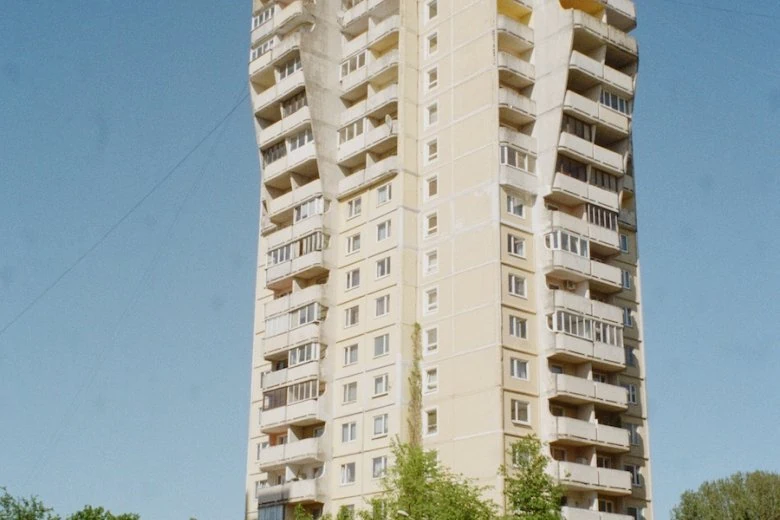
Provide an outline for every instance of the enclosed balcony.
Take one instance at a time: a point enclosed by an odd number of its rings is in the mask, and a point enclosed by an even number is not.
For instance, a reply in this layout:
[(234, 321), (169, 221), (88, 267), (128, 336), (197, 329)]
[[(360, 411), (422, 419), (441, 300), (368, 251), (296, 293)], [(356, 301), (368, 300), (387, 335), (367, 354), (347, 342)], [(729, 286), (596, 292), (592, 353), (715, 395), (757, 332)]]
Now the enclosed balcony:
[(565, 112), (589, 123), (597, 125), (597, 130), (601, 136), (611, 140), (616, 140), (627, 137), (631, 129), (631, 120), (627, 115), (607, 107), (598, 101), (589, 99), (572, 91), (567, 91), (564, 101), (563, 108)]
[(315, 360), (288, 368), (270, 372), (263, 373), (262, 387), (264, 391), (305, 380), (315, 379), (319, 377), (320, 373), (320, 365), (319, 360)]
[(353, 173), (339, 182), (339, 188), (338, 197), (343, 198), (348, 197), (373, 185), (383, 182), (397, 174), (399, 170), (398, 156), (393, 155), (380, 160), (361, 170)]
[(628, 406), (627, 399), (627, 390), (622, 387), (579, 377), (563, 374), (552, 374), (548, 392), (550, 399), (554, 399), (571, 404), (593, 404), (601, 408), (611, 410), (626, 410)]
[(274, 37), (274, 43), (272, 48), (250, 62), (249, 69), (250, 81), (259, 85), (269, 85), (273, 84), (274, 76), (274, 67), (292, 56), (300, 50), (302, 33), (299, 31), (287, 35), (283, 38), (278, 36)]
[(321, 453), (320, 438), (315, 437), (286, 443), (281, 445), (273, 446), (261, 450), (258, 464), (261, 471), (266, 471), (280, 469), (286, 465), (291, 464), (311, 464), (324, 460)]
[(315, 502), (325, 502), (325, 497), (321, 488), (325, 485), (318, 479), (309, 479), (289, 482), (279, 485), (271, 486), (259, 489), (257, 493), (258, 504), (261, 506), (266, 504), (277, 503), (287, 503), (291, 504)]
[(298, 278), (306, 280), (318, 277), (328, 272), (324, 262), (323, 250), (327, 247), (328, 236), (320, 229), (295, 241), (281, 246), (274, 250), (269, 250), (269, 258), (266, 269), (266, 287), (273, 290), (283, 290), (291, 288), (293, 278)]
[(534, 121), (536, 114), (536, 107), (535, 102), (509, 87), (499, 86), (499, 112), (501, 121), (516, 126), (522, 126)]
[(559, 172), (554, 175), (550, 192), (548, 196), (551, 201), (557, 201), (563, 204), (572, 206), (581, 204), (587, 202), (591, 202), (615, 212), (619, 211), (619, 201), (617, 193), (607, 190)]
[(576, 217), (560, 211), (549, 211), (548, 229), (560, 228), (575, 234), (589, 239), (591, 248), (595, 251), (597, 246), (602, 252), (619, 253), (619, 234), (617, 229), (610, 229), (594, 224), (590, 223), (582, 218)]
[(532, 49), (534, 45), (534, 31), (529, 26), (525, 25), (510, 17), (499, 13), (497, 20), (497, 28), (499, 48), (506, 50), (511, 50), (518, 54)]
[(515, 89), (521, 89), (533, 84), (535, 80), (535, 67), (530, 63), (505, 51), (499, 51), (498, 56), (498, 61), (499, 77), (500, 83), (510, 86)]
[(571, 53), (570, 66), (569, 86), (580, 92), (584, 92), (591, 88), (600, 84), (604, 84), (609, 86), (625, 97), (632, 98), (634, 94), (634, 89), (635, 81), (633, 77), (615, 69), (579, 52), (575, 50)]
[(602, 512), (585, 509), (563, 506), (561, 511), (565, 520), (635, 520), (633, 516), (620, 514)]
[(271, 222), (280, 224), (293, 220), (293, 211), (295, 207), (305, 201), (322, 194), (322, 182), (318, 178), (308, 183), (294, 188), (290, 191), (282, 195), (275, 198), (269, 198), (267, 193), (265, 198), (266, 211), (264, 216), (268, 217)]
[(340, 81), (341, 89), (341, 97), (348, 101), (353, 101), (367, 96), (368, 90), (367, 84), (370, 82), (376, 85), (383, 85), (389, 83), (397, 78), (398, 73), (399, 55), (399, 50), (393, 49), (380, 56), (376, 56), (370, 51), (366, 51), (365, 61), (365, 65), (357, 69), (342, 77)]
[(264, 306), (264, 315), (268, 317), (287, 312), (300, 307), (311, 302), (318, 302), (325, 305), (325, 289), (323, 284), (316, 284), (302, 289), (296, 290), (291, 293), (268, 302)]
[(625, 471), (606, 468), (600, 468), (584, 464), (569, 462), (555, 461), (550, 469), (552, 475), (568, 488), (585, 491), (595, 491), (608, 495), (627, 495), (631, 493), (631, 474)]
[(263, 147), (272, 145), (279, 141), (296, 133), (311, 125), (311, 118), (309, 106), (304, 106), (295, 112), (264, 128), (259, 133), (260, 142)]
[(304, 177), (314, 178), (318, 172), (316, 159), (317, 159), (315, 142), (312, 140), (290, 152), (288, 145), (288, 150), (285, 155), (264, 166), (262, 170), (262, 179), (265, 186), (280, 189), (285, 191), (291, 188), (291, 183), (290, 178), (292, 174), (297, 174)]
[(574, 446), (597, 446), (599, 451), (610, 452), (625, 452), (630, 450), (628, 430), (568, 417), (553, 417), (551, 422), (549, 442), (554, 442)]
[[(369, 127), (361, 134), (351, 139), (340, 144), (338, 151), (338, 165), (350, 168), (365, 163), (365, 154), (369, 153), (382, 154), (388, 152), (396, 147), (398, 128), (398, 123), (397, 119), (390, 119), (383, 122), (378, 122), (375, 127)], [(363, 124), (368, 124), (370, 120), (366, 119)]]

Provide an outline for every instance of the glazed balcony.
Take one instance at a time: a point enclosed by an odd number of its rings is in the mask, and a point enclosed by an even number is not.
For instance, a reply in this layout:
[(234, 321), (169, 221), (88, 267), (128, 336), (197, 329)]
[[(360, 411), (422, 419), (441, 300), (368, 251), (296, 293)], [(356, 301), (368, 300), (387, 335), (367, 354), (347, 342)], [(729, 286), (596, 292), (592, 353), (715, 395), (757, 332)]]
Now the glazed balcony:
[(565, 520), (634, 520), (634, 517), (627, 515), (594, 511), (585, 509), (563, 506), (561, 511)]
[(281, 140), (294, 134), (308, 126), (311, 126), (311, 118), (309, 106), (304, 106), (295, 112), (268, 126), (260, 131), (259, 136), (261, 146), (266, 147), (270, 146)]
[(622, 289), (621, 280), (621, 272), (619, 268), (563, 250), (548, 250), (543, 262), (545, 273), (554, 277), (575, 282), (589, 281), (591, 288), (604, 292), (618, 292)]
[(263, 374), (262, 387), (264, 391), (268, 390), (289, 384), (318, 378), (320, 374), (320, 365), (319, 361), (312, 361), (292, 367), (272, 372), (267, 372)]
[(277, 65), (289, 57), (292, 57), (293, 53), (300, 50), (302, 33), (298, 31), (283, 38), (277, 36), (273, 47), (265, 53), (250, 62), (249, 69), (250, 80), (261, 84), (273, 82), (273, 67)]
[[(512, 187), (532, 193), (536, 193), (538, 189), (538, 180), (534, 173), (517, 167), (502, 163), (499, 167), (499, 181), (501, 185)], [(532, 156), (536, 155), (536, 140), (530, 136), (514, 130), (508, 127), (502, 126), (499, 129), (499, 137), (500, 145), (506, 145)]]
[(625, 471), (606, 468), (600, 468), (584, 464), (569, 462), (555, 461), (551, 466), (550, 470), (553, 476), (562, 484), (568, 488), (583, 491), (596, 491), (603, 494), (614, 495), (626, 495), (631, 494), (631, 475)]
[(379, 85), (387, 83), (392, 79), (397, 77), (397, 72), (399, 60), (399, 52), (397, 49), (390, 51), (379, 57), (374, 57), (372, 53), (368, 52), (366, 58), (366, 65), (341, 78), (340, 82), (342, 94), (341, 97), (350, 101), (358, 99), (366, 95), (368, 82), (372, 82)]
[[(589, 99), (572, 91), (567, 91), (563, 106), (564, 112), (572, 115), (590, 123), (597, 125), (599, 134), (612, 140), (624, 139), (629, 135), (631, 128), (631, 120), (627, 115), (605, 106), (601, 103), (597, 101)], [(616, 163), (622, 171), (622, 156), (621, 161)]]
[(580, 236), (588, 238), (592, 249), (595, 245), (601, 251), (617, 254), (619, 251), (619, 234), (617, 229), (612, 230), (590, 223), (586, 220), (565, 213), (561, 211), (548, 211), (549, 222), (548, 229), (560, 228)]
[(276, 198), (266, 198), (266, 205), (267, 211), (265, 215), (272, 223), (280, 224), (291, 221), (293, 217), (293, 211), (295, 207), (303, 202), (323, 193), (321, 180), (317, 179), (306, 184), (293, 189), (283, 195)]
[(625, 452), (630, 450), (628, 430), (567, 417), (553, 417), (551, 421), (549, 442), (554, 442), (574, 446), (596, 446), (600, 451), (611, 452)]
[(394, 83), (387, 86), (379, 91), (369, 95), (366, 99), (355, 104), (342, 112), (340, 116), (340, 125), (344, 126), (353, 121), (362, 117), (373, 117), (371, 118), (382, 120), (386, 114), (397, 112), (398, 92), (398, 85)]
[(522, 89), (534, 83), (535, 79), (535, 69), (534, 65), (507, 52), (499, 51), (498, 56), (499, 81), (516, 89)]
[(604, 189), (559, 172), (555, 173), (549, 196), (551, 200), (557, 201), (567, 205), (578, 205), (584, 202), (591, 202), (616, 212), (619, 211), (619, 203), (618, 194)]
[(325, 497), (321, 488), (325, 484), (321, 484), (318, 479), (301, 480), (289, 482), (279, 485), (262, 488), (258, 491), (257, 495), (258, 505), (281, 502), (291, 504), (317, 502), (325, 502)]
[(399, 162), (397, 156), (390, 156), (379, 161), (358, 172), (353, 173), (339, 182), (339, 187), (338, 198), (345, 198), (376, 184), (383, 182), (395, 175), (399, 172)]
[(313, 177), (317, 175), (316, 150), (315, 142), (313, 140), (294, 150), (286, 152), (286, 155), (265, 166), (262, 170), (262, 179), (265, 186), (286, 190), (291, 188), (291, 183), (290, 178), (293, 172), (305, 177)]
[(560, 135), (558, 146), (559, 150), (572, 157), (580, 161), (591, 164), (598, 168), (618, 176), (622, 176), (625, 172), (624, 160), (624, 156), (596, 144), (564, 131)]
[(261, 414), (261, 431), (264, 433), (277, 433), (285, 431), (289, 426), (306, 426), (324, 422), (327, 415), (324, 412), (324, 405), (322, 400), (318, 399), (307, 400), (267, 410), (263, 410)]
[(563, 374), (552, 374), (548, 392), (550, 398), (572, 404), (593, 404), (600, 408), (618, 411), (626, 410), (628, 406), (627, 399), (627, 390), (619, 386), (599, 382), (584, 378)]
[(638, 47), (636, 39), (617, 27), (612, 26), (585, 12), (574, 9), (572, 11), (573, 23), (575, 31), (580, 31), (588, 35), (594, 45), (606, 45), (611, 47), (616, 51), (625, 54), (627, 59), (636, 60), (638, 53)]
[(302, 68), (287, 77), (269, 87), (256, 96), (254, 101), (256, 117), (275, 121), (279, 119), (280, 115), (280, 111), (279, 102), (284, 98), (286, 98), (305, 88), (305, 78)]
[(575, 50), (571, 53), (570, 64), (570, 73), (569, 84), (577, 90), (582, 92), (601, 83), (610, 86), (625, 97), (632, 98), (634, 94), (634, 88), (635, 82), (633, 77), (593, 59)]
[(266, 268), (266, 287), (269, 289), (283, 289), (290, 285), (293, 278), (310, 279), (326, 273), (327, 269), (325, 265), (323, 251), (313, 251), (303, 255), (281, 263)]
[(497, 20), (497, 28), (499, 48), (507, 50), (511, 50), (518, 54), (533, 48), (534, 44), (534, 31), (529, 26), (525, 25), (510, 17), (499, 13)]
[[(396, 146), (398, 127), (398, 122), (395, 118), (390, 125), (382, 122), (373, 128), (367, 128), (364, 133), (352, 139), (341, 144), (338, 150), (338, 164), (345, 167), (355, 167), (365, 162), (365, 153), (374, 153), (381, 154), (389, 151)], [(368, 120), (363, 123), (368, 123)]]
[(306, 236), (316, 231), (324, 229), (324, 218), (322, 214), (317, 215), (313, 215), (307, 218), (278, 230), (268, 235), (265, 239), (265, 246), (269, 251), (285, 244), (295, 241), (297, 238)]
[[(601, 302), (564, 290), (551, 290), (546, 293), (545, 306), (548, 313), (560, 309), (569, 310), (592, 318), (600, 321), (618, 325), (622, 324), (622, 309), (617, 306)], [(622, 348), (620, 351), (622, 357)]]
[(278, 470), (289, 464), (311, 464), (323, 461), (322, 452), (320, 444), (320, 438), (310, 438), (266, 448), (261, 450), (258, 464), (261, 471)]
[(499, 108), (500, 120), (516, 126), (526, 125), (534, 120), (536, 116), (536, 107), (535, 102), (516, 91), (507, 87), (499, 86)]
[(268, 302), (264, 305), (264, 315), (268, 317), (287, 312), (300, 307), (311, 302), (318, 302), (324, 305), (325, 291), (324, 285), (317, 284), (305, 288), (297, 290), (280, 298), (275, 299)]

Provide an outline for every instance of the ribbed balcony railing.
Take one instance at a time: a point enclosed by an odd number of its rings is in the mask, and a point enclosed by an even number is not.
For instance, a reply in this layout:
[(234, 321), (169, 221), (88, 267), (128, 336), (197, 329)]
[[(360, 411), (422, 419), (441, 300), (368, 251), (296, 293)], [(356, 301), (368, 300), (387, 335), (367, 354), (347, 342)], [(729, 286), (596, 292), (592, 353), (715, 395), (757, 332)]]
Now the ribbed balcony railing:
[(610, 409), (623, 410), (628, 409), (627, 392), (625, 388), (584, 378), (563, 374), (553, 374), (550, 379), (549, 394), (551, 398), (558, 398), (565, 401), (575, 403), (583, 403), (590, 402)]

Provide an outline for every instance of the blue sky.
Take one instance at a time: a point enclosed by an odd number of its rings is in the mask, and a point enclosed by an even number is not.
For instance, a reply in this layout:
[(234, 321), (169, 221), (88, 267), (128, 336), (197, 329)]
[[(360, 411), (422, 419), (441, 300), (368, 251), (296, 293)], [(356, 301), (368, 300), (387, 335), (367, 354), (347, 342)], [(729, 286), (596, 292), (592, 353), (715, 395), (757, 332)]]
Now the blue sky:
[[(146, 520), (238, 518), (242, 515), (258, 212), (258, 168), (249, 104), (245, 99), (234, 114), (95, 250), (0, 336), (0, 483), (16, 494), (37, 494), (62, 513), (90, 503), (141, 513)], [(780, 57), (780, 4), (755, 0), (662, 0), (639, 3), (641, 68), (635, 120), (641, 259), (643, 274), (656, 518), (663, 520), (682, 490), (738, 470), (780, 470), (780, 453), (765, 444), (780, 428), (777, 407), (780, 394), (779, 243), (773, 232), (780, 222)], [(98, 240), (192, 149), (245, 92), (251, 2), (133, 2), (75, 0), (54, 2), (5, 2), (0, 16), (0, 329)], [(757, 16), (704, 9), (695, 5), (766, 14)]]

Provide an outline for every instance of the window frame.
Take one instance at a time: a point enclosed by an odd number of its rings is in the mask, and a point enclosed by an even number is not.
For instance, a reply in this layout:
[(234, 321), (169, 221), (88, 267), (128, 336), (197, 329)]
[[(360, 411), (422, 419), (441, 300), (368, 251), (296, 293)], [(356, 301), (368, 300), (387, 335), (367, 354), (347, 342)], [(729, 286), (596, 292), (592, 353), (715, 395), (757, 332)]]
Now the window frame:
[[(425, 408), (422, 413), (423, 413), (423, 437), (431, 437), (439, 434), (439, 430), (439, 414), (438, 416), (439, 409), (437, 405), (433, 407)], [(435, 417), (435, 424), (434, 422), (435, 429), (431, 432), (429, 417)]]
[[(510, 401), (510, 419), (513, 424), (518, 425), (531, 425), (531, 407), (530, 402), (512, 398)], [(519, 419), (519, 413), (521, 406), (525, 411), (525, 419)]]
[[(528, 360), (523, 359), (514, 357), (510, 357), (510, 377), (517, 380), (526, 381), (530, 381), (529, 370), (529, 365)], [(514, 368), (523, 366), (524, 368), (519, 372), (523, 372), (521, 374)]]
[[(347, 463), (341, 464), (340, 475), (340, 485), (343, 486), (351, 485), (355, 484), (356, 480), (356, 462), (349, 462)], [(348, 479), (351, 475), (351, 480)]]

